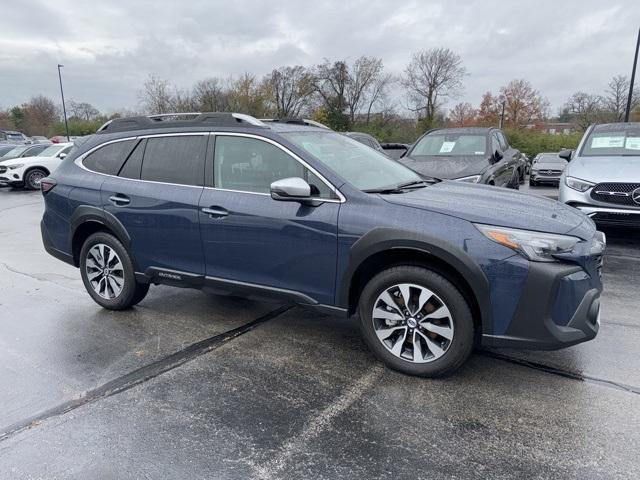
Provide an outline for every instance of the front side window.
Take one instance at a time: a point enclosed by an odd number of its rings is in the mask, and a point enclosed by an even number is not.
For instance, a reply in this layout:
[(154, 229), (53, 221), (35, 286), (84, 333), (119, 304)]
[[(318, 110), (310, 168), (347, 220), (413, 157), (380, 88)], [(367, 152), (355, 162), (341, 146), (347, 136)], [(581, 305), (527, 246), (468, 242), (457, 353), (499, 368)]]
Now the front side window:
[(483, 135), (479, 135), (456, 133), (433, 133), (425, 136), (417, 143), (411, 154), (412, 157), (428, 156), (481, 156), (485, 154), (486, 146), (486, 137)]
[(640, 156), (640, 127), (636, 124), (615, 124), (604, 127), (595, 127), (591, 132), (585, 142), (581, 155), (584, 156)]
[(417, 174), (401, 164), (390, 159), (379, 152), (348, 137), (338, 133), (329, 131), (297, 131), (293, 132), (282, 133), (283, 137), (310, 154), (325, 165), (343, 179), (361, 190), (374, 190), (422, 180)]
[(136, 141), (132, 139), (108, 144), (99, 148), (88, 155), (83, 161), (83, 165), (90, 170), (100, 173), (112, 175), (116, 175), (122, 166)]
[(269, 193), (271, 184), (278, 180), (294, 177), (303, 178), (311, 187), (311, 195), (321, 198), (335, 198), (331, 189), (312, 172), (286, 152), (272, 144), (262, 140), (247, 137), (218, 135), (215, 142), (214, 169), (214, 187), (223, 189), (259, 193)]
[(188, 135), (182, 136), (150, 137), (147, 141), (141, 171), (140, 178), (144, 180), (185, 185), (203, 186), (204, 168), (207, 135)]

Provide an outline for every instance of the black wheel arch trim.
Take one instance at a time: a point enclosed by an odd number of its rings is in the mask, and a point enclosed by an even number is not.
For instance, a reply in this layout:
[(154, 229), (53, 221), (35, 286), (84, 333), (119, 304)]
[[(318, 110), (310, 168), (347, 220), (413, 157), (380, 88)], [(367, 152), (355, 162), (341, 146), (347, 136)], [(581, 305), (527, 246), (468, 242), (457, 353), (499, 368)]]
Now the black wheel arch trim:
[(480, 311), (482, 328), (482, 333), (487, 334), (492, 333), (492, 312), (490, 300), (490, 289), (488, 280), (479, 265), (463, 250), (438, 238), (409, 231), (382, 227), (373, 229), (356, 241), (350, 249), (348, 266), (338, 287), (337, 298), (337, 307), (349, 309), (350, 290), (355, 275), (358, 269), (367, 259), (376, 254), (387, 250), (400, 249), (414, 250), (434, 256), (452, 268), (467, 282), (473, 293)]
[(70, 224), (69, 251), (73, 251), (73, 239), (77, 231), (80, 227), (88, 222), (95, 222), (103, 225), (110, 230), (114, 234), (128, 251), (131, 244), (131, 238), (123, 225), (115, 216), (99, 207), (83, 205), (77, 207), (70, 219)]

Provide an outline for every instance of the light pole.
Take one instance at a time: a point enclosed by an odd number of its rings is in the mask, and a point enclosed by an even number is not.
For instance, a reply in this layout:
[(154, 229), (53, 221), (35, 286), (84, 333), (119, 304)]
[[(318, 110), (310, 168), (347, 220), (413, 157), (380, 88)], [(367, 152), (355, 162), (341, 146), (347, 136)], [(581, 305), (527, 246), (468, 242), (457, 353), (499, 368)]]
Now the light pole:
[(60, 69), (65, 65), (58, 64), (57, 66), (58, 70), (59, 80), (62, 100), (63, 112), (65, 124), (65, 129), (67, 140), (68, 141), (70, 140), (69, 135), (68, 125), (67, 118), (65, 102), (63, 89), (61, 77), (61, 71)]
[(640, 46), (640, 28), (638, 31), (638, 35), (633, 65), (630, 82), (629, 91), (626, 109), (625, 114), (625, 122), (629, 122), (629, 119), (632, 101), (634, 84), (635, 80), (635, 75), (638, 57), (638, 53)]
[(501, 105), (501, 113), (500, 117), (499, 128), (502, 129), (504, 124), (505, 105), (506, 102), (504, 100)]

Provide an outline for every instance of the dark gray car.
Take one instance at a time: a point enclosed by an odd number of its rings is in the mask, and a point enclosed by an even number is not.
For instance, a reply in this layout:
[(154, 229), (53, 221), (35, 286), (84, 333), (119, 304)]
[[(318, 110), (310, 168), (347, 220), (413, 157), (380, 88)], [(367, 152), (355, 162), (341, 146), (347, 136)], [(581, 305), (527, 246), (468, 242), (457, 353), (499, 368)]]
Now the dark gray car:
[(406, 154), (398, 161), (425, 177), (431, 177), (492, 185), (517, 189), (523, 174), (522, 169), (521, 152), (509, 145), (502, 131), (494, 128), (451, 128), (431, 130), (418, 139)]

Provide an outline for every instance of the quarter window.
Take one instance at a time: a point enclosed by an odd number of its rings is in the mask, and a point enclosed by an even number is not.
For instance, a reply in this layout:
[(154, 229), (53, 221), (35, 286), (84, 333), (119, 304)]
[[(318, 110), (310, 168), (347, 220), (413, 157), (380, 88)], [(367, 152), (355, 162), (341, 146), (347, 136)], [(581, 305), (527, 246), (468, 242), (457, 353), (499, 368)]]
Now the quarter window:
[(142, 139), (138, 144), (130, 155), (126, 162), (122, 167), (118, 175), (121, 177), (133, 179), (140, 179), (140, 175), (144, 151), (146, 140)]
[[(83, 164), (89, 169), (96, 172), (112, 175), (116, 175), (122, 166), (135, 143), (135, 140), (126, 140), (119, 142), (111, 143), (99, 148), (90, 154), (84, 159)], [(57, 153), (67, 153), (63, 151)]]
[(321, 198), (335, 198), (331, 189), (312, 172), (299, 162), (281, 149), (265, 141), (246, 137), (220, 135), (216, 137), (214, 161), (214, 187), (223, 189), (261, 193), (269, 193), (271, 183), (284, 178), (297, 177), (302, 178), (310, 184), (312, 195)]
[(192, 136), (183, 136), (153, 137), (148, 139), (144, 153), (140, 178), (144, 180), (189, 185), (203, 186), (204, 167), (207, 135)]

